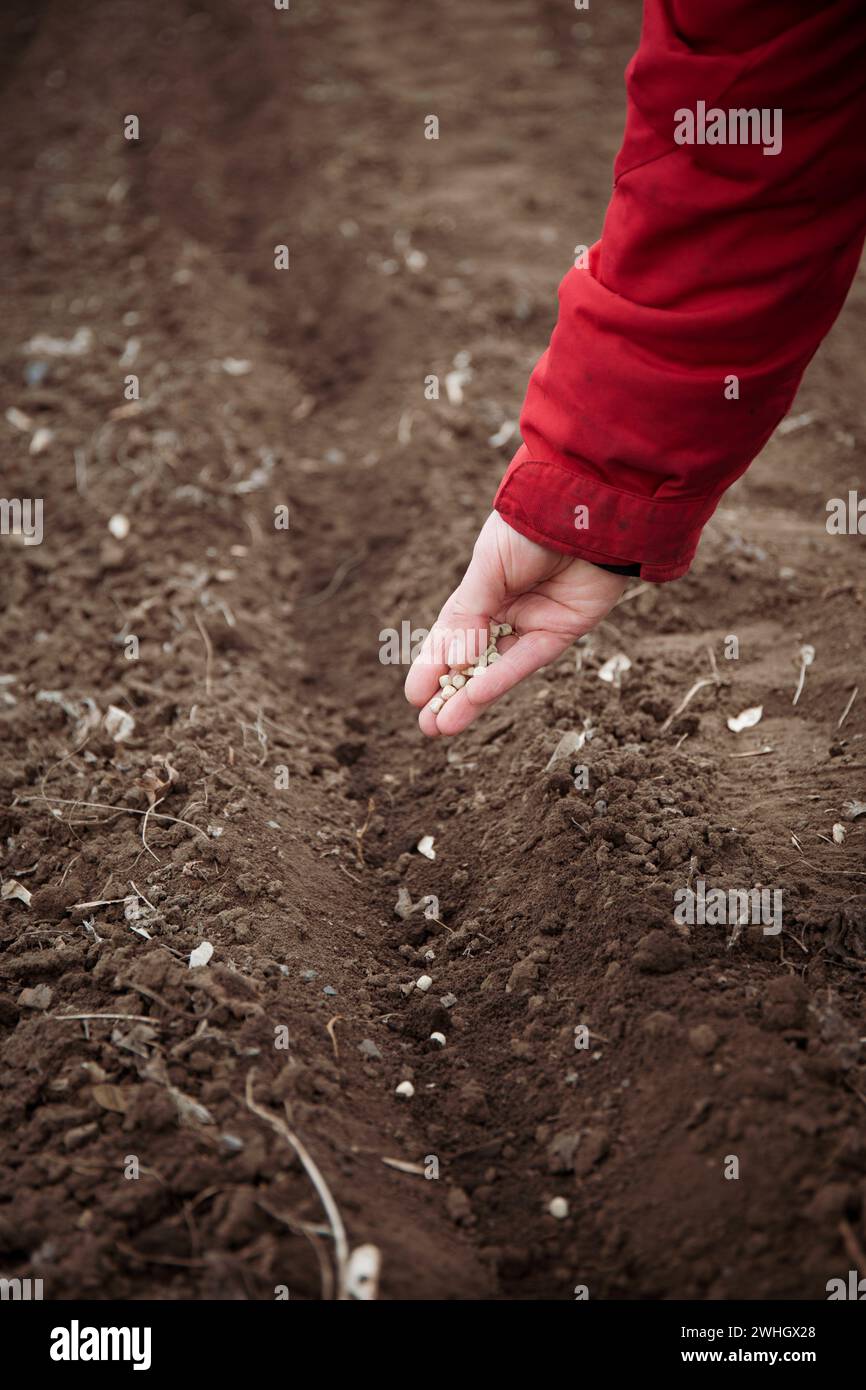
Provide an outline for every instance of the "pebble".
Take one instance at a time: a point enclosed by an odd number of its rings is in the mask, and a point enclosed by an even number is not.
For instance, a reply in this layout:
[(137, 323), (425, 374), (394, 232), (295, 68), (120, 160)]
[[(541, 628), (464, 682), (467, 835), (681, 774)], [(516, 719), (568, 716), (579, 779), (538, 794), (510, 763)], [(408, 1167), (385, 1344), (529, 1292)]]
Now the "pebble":
[(27, 987), (22, 990), (17, 999), (17, 1004), (23, 1008), (28, 1008), (41, 1011), (47, 1009), (51, 1003), (53, 996), (53, 990), (45, 984), (41, 984), (34, 987)]
[(694, 1027), (689, 1031), (688, 1038), (690, 1046), (698, 1055), (709, 1056), (714, 1050), (718, 1043), (718, 1037), (714, 1030), (707, 1024), (702, 1024)]
[(382, 1060), (382, 1054), (376, 1043), (370, 1039), (363, 1039), (358, 1045), (358, 1051), (365, 1057), (372, 1060)]

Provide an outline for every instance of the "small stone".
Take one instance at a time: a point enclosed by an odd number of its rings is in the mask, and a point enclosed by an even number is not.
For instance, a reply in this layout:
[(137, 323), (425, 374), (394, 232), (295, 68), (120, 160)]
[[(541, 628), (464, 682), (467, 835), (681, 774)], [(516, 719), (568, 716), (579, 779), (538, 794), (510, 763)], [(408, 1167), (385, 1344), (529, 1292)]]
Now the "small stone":
[(714, 1030), (707, 1024), (700, 1024), (690, 1030), (688, 1036), (689, 1044), (696, 1053), (701, 1056), (709, 1056), (714, 1050), (718, 1043), (718, 1037)]
[(18, 996), (17, 1003), (19, 1007), (42, 1011), (47, 1009), (51, 1003), (53, 996), (52, 988), (45, 984), (41, 984), (34, 987), (24, 988)]
[(451, 1219), (458, 1224), (464, 1224), (471, 1218), (472, 1212), (471, 1203), (467, 1194), (462, 1188), (453, 1187), (448, 1190), (446, 1201), (446, 1208)]
[(335, 996), (338, 992), (336, 988), (330, 985), (326, 985), (323, 989), (323, 993), (327, 996)]
[(512, 970), (505, 988), (505, 993), (510, 993), (524, 989), (528, 990), (529, 983), (537, 979), (539, 972), (539, 966), (535, 961), (529, 958), (525, 958), (517, 963)]
[(380, 1050), (374, 1041), (370, 1039), (363, 1039), (358, 1045), (358, 1051), (365, 1057), (371, 1060), (382, 1060), (382, 1055)]
[(579, 1146), (580, 1138), (579, 1133), (563, 1131), (556, 1135), (551, 1142), (547, 1151), (548, 1169), (553, 1174), (565, 1174), (573, 1171), (575, 1155)]

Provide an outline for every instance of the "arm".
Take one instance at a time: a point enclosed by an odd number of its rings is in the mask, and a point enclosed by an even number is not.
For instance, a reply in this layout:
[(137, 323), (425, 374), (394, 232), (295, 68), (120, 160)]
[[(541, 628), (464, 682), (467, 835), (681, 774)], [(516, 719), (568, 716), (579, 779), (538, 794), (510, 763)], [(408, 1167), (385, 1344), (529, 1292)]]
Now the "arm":
[[(727, 487), (748, 467), (791, 404), (804, 370), (841, 308), (861, 254), (866, 220), (866, 14), (860, 0), (646, 0), (641, 44), (627, 71), (628, 109), (625, 135), (601, 240), (561, 284), (559, 322), (532, 376), (521, 419), (523, 444), (506, 473), (464, 579), (443, 609), (436, 626), (484, 635), (490, 617), (515, 627), (504, 657), (434, 714), (428, 706), (447, 667), (423, 651), (407, 678), (407, 698), (422, 709), (419, 722), (425, 734), (456, 734), (517, 681), (556, 658), (571, 641), (597, 624), (617, 601), (629, 571), (656, 583), (681, 577), (691, 563), (701, 532)], [(690, 112), (697, 137), (699, 104), (755, 135), (758, 143), (688, 143)]]
[[(639, 562), (644, 580), (676, 579), (689, 568), (701, 531), (728, 486), (745, 470), (791, 405), (805, 367), (839, 312), (860, 258), (866, 218), (866, 13), (856, 0), (821, 5), (733, 0), (647, 0), (640, 49), (627, 70), (628, 112), (624, 143), (616, 163), (614, 191), (600, 241), (590, 251), (588, 268), (571, 270), (560, 285), (560, 316), (549, 347), (533, 372), (520, 423), (524, 442), (498, 490), (494, 508), (518, 532), (548, 547), (601, 564)], [(709, 109), (765, 112), (761, 144), (679, 144), (700, 101)]]

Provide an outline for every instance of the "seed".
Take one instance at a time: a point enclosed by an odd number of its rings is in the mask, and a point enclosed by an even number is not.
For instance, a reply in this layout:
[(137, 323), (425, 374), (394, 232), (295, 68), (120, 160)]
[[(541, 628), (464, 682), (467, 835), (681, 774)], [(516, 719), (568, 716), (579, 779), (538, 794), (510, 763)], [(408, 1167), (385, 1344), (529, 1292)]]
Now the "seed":
[(507, 623), (499, 625), (499, 636), (505, 636), (513, 634), (513, 627)]
[(440, 687), (444, 687), (450, 683), (452, 679), (450, 675), (443, 675), (439, 677), (439, 683)]
[(551, 1216), (558, 1220), (563, 1220), (567, 1218), (569, 1210), (568, 1201), (564, 1198), (560, 1196), (553, 1198), (550, 1203), (548, 1209)]
[(408, 1099), (414, 1096), (415, 1090), (414, 1085), (409, 1081), (402, 1081), (395, 1089), (395, 1093), (400, 1096)]
[(462, 688), (466, 683), (467, 677), (462, 674), (456, 674), (451, 677), (451, 685), (456, 689)]
[(488, 657), (488, 665), (500, 659), (500, 654), (494, 650)]
[(437, 696), (432, 698), (429, 704), (429, 707), (434, 714), (439, 712), (443, 707), (444, 701), (441, 697)]
[(447, 684), (441, 688), (440, 697), (443, 701), (447, 700), (457, 693), (457, 690), (453, 684)]
[(424, 992), (425, 992), (431, 988), (433, 982), (431, 976), (424, 974), (416, 982), (416, 988)]
[(435, 1042), (440, 1046), (444, 1046), (446, 1043), (445, 1035), (440, 1032), (436, 1031), (430, 1034), (430, 1040)]

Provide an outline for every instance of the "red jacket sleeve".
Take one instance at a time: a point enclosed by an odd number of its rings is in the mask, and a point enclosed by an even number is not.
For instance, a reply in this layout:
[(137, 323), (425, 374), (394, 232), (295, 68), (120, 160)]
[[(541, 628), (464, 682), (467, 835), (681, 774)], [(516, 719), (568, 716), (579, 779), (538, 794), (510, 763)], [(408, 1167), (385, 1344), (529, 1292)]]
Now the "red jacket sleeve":
[[(640, 562), (643, 579), (673, 580), (688, 570), (702, 530), (724, 491), (748, 467), (792, 402), (804, 369), (839, 312), (856, 269), (866, 228), (866, 9), (861, 0), (763, 0), (646, 0), (640, 48), (627, 69), (628, 108), (625, 134), (601, 239), (590, 251), (587, 268), (572, 268), (559, 287), (559, 317), (548, 348), (533, 371), (521, 418), (523, 442), (498, 490), (494, 507), (513, 528), (543, 545), (602, 564)], [(687, 113), (694, 113), (693, 135), (711, 134), (712, 110), (765, 112), (767, 141), (758, 144), (677, 143), (689, 131)], [(774, 128), (782, 138), (774, 154)]]

